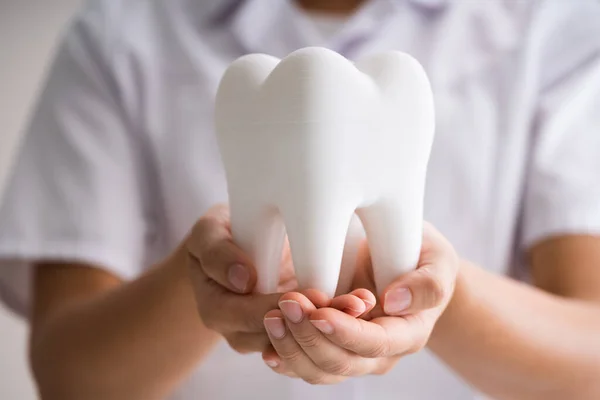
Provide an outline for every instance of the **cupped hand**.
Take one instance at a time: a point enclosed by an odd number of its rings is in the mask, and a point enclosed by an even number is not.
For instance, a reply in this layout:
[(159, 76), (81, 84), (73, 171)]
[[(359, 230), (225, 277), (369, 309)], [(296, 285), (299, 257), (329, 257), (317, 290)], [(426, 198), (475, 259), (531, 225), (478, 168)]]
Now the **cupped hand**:
[[(187, 239), (186, 244), (188, 268), (200, 318), (205, 325), (223, 336), (233, 349), (241, 353), (261, 352), (270, 345), (263, 323), (263, 317), (270, 310), (277, 307), (281, 293), (295, 288), (296, 284), (289, 251), (284, 252), (279, 293), (265, 295), (252, 292), (256, 283), (256, 271), (246, 254), (233, 242), (230, 229), (229, 208), (223, 204), (212, 208), (198, 220)], [(314, 304), (329, 305), (325, 296), (310, 296)]]
[(361, 252), (354, 291), (347, 295), (336, 297), (329, 306), (321, 307), (300, 293), (287, 293), (279, 299), (278, 308), (268, 312), (263, 320), (273, 347), (263, 351), (263, 358), (267, 365), (280, 374), (297, 377), (313, 384), (330, 384), (342, 381), (349, 377), (384, 373), (391, 369), (402, 356), (419, 351), (425, 346), (437, 320), (446, 307), (452, 296), (459, 263), (457, 255), (450, 243), (431, 225), (425, 223), (422, 249), (417, 269), (398, 278), (383, 291), (380, 304), (375, 305), (375, 290), (370, 259), (367, 247)]

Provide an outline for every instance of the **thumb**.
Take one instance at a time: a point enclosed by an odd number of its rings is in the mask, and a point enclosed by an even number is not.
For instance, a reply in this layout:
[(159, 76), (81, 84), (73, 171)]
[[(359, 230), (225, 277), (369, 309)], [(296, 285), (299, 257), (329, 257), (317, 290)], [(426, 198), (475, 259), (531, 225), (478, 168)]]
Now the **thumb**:
[(382, 302), (384, 312), (389, 315), (408, 315), (447, 304), (453, 291), (458, 267), (458, 258), (455, 251), (449, 242), (431, 224), (425, 224), (424, 228), (423, 245), (419, 264), (416, 269), (398, 278), (383, 291)]

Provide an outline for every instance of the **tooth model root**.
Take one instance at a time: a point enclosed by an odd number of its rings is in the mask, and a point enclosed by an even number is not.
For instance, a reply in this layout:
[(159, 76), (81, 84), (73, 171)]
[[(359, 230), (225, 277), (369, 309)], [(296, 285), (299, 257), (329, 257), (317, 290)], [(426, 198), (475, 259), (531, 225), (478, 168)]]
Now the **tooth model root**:
[(331, 297), (335, 294), (339, 278), (346, 237), (354, 209), (341, 208), (339, 204), (329, 204), (325, 202), (313, 208), (303, 208), (282, 206), (282, 212), (286, 227), (296, 274), (300, 288), (313, 288), (324, 292)]
[(388, 285), (401, 275), (415, 268), (418, 262), (421, 245), (421, 239), (422, 223), (419, 208), (401, 207), (403, 203), (397, 199), (395, 201), (387, 200), (365, 208), (358, 209), (357, 214), (360, 218), (366, 232), (373, 268), (376, 287), (379, 293)]
[(261, 293), (276, 293), (280, 276), (280, 268), (285, 230), (283, 222), (276, 207), (266, 205), (251, 201), (240, 204), (234, 200), (230, 202), (231, 212), (231, 226), (232, 234), (238, 245), (252, 260), (256, 268), (257, 274), (256, 290)]
[(355, 213), (352, 217), (346, 238), (342, 260), (340, 275), (337, 286), (336, 295), (349, 293), (352, 288), (352, 285), (357, 264), (359, 252), (361, 247), (361, 243), (365, 237), (364, 229), (359, 219)]
[(297, 280), (301, 289), (311, 288), (319, 290), (330, 296), (334, 295), (340, 279), (340, 268), (344, 268), (343, 278), (339, 283), (340, 290), (348, 291), (356, 260), (356, 250), (358, 242), (350, 237), (348, 241), (349, 246), (345, 247), (349, 226), (354, 213), (352, 208), (340, 208), (338, 204), (328, 204), (326, 200), (315, 207), (298, 207), (298, 204), (266, 205), (256, 201), (237, 202), (231, 201), (231, 224), (232, 234), (240, 248), (245, 251), (253, 261), (257, 269), (257, 291), (261, 293), (276, 293), (280, 275), (282, 250), (286, 232), (289, 240)]

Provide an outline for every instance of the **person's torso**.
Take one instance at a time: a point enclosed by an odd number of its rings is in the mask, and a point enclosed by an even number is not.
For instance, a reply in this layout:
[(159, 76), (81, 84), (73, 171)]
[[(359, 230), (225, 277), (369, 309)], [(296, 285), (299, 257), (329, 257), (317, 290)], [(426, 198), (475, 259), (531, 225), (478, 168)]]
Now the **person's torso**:
[[(302, 46), (323, 45), (353, 59), (368, 53), (392, 49), (409, 52), (423, 64), (433, 85), (436, 110), (436, 133), (428, 170), (424, 216), (447, 236), (462, 257), (498, 273), (507, 273), (507, 266), (518, 261), (519, 249), (515, 248), (532, 122), (532, 105), (536, 82), (528, 74), (520, 45), (529, 11), (526, 4), (507, 6), (500, 2), (486, 2), (485, 8), (474, 2), (448, 3), (444, 1), (372, 1), (349, 20), (329, 42), (319, 43), (310, 27), (310, 21), (286, 1), (228, 1), (210, 10), (191, 1), (180, 0), (170, 2), (144, 1), (122, 18), (130, 21), (124, 37), (130, 52), (119, 70), (129, 114), (146, 142), (156, 188), (161, 197), (155, 200), (158, 237), (162, 244), (156, 256), (162, 256), (181, 240), (198, 217), (213, 204), (227, 201), (227, 189), (213, 126), (213, 102), (220, 77), (229, 63), (245, 53), (262, 52), (281, 57)], [(312, 387), (300, 381), (278, 376), (263, 365), (260, 355), (238, 355), (222, 343), (172, 399), (236, 399), (240, 398), (285, 399), (466, 399), (474, 397), (472, 390), (427, 351), (406, 357), (386, 376), (355, 379), (333, 387)]]

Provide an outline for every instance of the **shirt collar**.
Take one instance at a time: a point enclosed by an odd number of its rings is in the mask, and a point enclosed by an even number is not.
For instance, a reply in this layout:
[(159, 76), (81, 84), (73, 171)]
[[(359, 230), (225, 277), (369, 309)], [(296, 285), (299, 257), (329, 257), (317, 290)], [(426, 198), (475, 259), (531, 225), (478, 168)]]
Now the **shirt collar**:
[[(219, 1), (212, 1), (207, 11), (208, 11), (209, 20), (215, 24), (222, 24), (228, 22), (242, 6), (246, 2), (252, 0), (229, 0), (225, 1), (221, 0)], [(397, 6), (407, 1), (417, 6), (432, 10), (441, 9), (445, 7), (451, 0), (388, 0), (392, 6)], [(369, 0), (373, 2), (377, 0)]]
[[(213, 25), (227, 25), (231, 30), (246, 52), (264, 52), (275, 56), (282, 57), (299, 48), (313, 45), (306, 37), (305, 21), (298, 16), (298, 11), (293, 0), (231, 0), (221, 2), (221, 6), (209, 16)], [(434, 8), (441, 7), (446, 0), (369, 0), (348, 21), (348, 28), (343, 31), (344, 35), (348, 41), (360, 41), (377, 33), (382, 25), (382, 21), (392, 15), (408, 2), (412, 2), (421, 7)]]
[(430, 10), (440, 10), (444, 8), (449, 2), (451, 0), (409, 0), (410, 2), (411, 3), (422, 8)]

